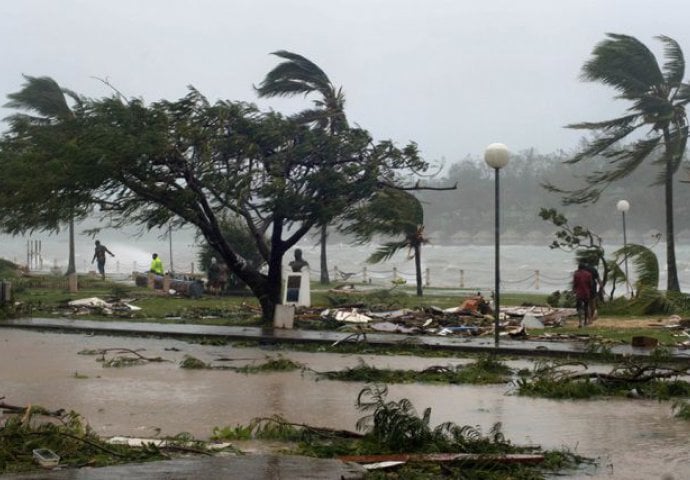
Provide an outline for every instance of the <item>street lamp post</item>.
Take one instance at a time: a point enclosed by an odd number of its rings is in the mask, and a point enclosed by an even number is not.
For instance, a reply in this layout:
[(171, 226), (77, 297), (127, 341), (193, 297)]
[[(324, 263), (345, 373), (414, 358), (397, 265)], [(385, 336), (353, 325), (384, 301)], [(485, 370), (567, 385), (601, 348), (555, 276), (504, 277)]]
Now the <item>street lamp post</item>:
[(500, 180), (499, 170), (508, 164), (509, 158), (509, 153), (507, 148), (504, 144), (498, 143), (493, 143), (486, 148), (484, 158), (488, 166), (494, 169), (495, 173), (495, 281), (494, 304), (494, 317), (495, 329), (494, 336), (496, 349), (499, 345), (499, 325), (500, 303), (500, 226), (499, 218), (500, 208), (500, 187)]
[[(620, 200), (617, 204), (617, 210), (621, 212), (622, 216), (623, 233), (624, 249), (627, 247), (626, 218), (626, 212), (629, 210), (630, 206), (629, 202), (625, 200)], [(626, 283), (626, 291), (629, 296), (630, 293), (630, 285), (628, 279), (628, 270), (627, 251), (625, 251), (624, 254), (625, 281)]]

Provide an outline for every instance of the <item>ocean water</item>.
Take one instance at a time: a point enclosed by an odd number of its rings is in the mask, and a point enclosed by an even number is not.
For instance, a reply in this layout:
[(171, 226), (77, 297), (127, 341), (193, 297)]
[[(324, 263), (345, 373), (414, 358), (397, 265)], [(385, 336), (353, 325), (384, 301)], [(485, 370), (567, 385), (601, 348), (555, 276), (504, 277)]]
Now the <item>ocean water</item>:
[[(153, 252), (158, 253), (163, 260), (165, 269), (180, 272), (199, 271), (197, 256), (200, 247), (192, 229), (173, 231), (171, 240), (166, 231), (142, 235), (121, 230), (101, 234), (97, 238), (115, 254), (115, 258), (107, 257), (106, 273), (114, 277), (123, 277), (134, 271), (147, 271)], [(550, 249), (547, 245), (502, 245), (500, 252), (501, 286), (504, 291), (539, 291), (548, 292), (568, 288), (575, 263), (573, 253)], [(422, 262), (425, 283), (432, 287), (479, 289), (489, 291), (494, 286), (494, 245), (428, 245), (422, 249)], [(369, 264), (365, 261), (377, 245), (355, 246), (343, 243), (328, 245), (329, 274), (332, 281), (343, 280), (350, 282), (389, 285), (394, 278), (403, 278), (409, 283), (415, 283), (414, 262), (404, 250), (385, 263)], [(68, 241), (66, 232), (56, 235), (35, 235), (31, 237), (0, 236), (0, 257), (25, 265), (31, 265), (31, 270), (64, 271), (67, 265)], [(76, 265), (79, 272), (95, 271), (95, 265), (91, 263), (94, 250), (94, 238), (79, 234), (76, 239)], [(681, 289), (690, 290), (690, 245), (677, 245), (676, 255)], [(315, 240), (308, 238), (308, 242), (298, 245), (309, 263), (313, 280), (319, 278), (319, 248)], [(664, 243), (654, 246), (660, 265), (660, 288), (666, 286), (665, 247)], [(611, 253), (621, 245), (611, 245), (604, 247)], [(629, 262), (630, 274), (634, 278), (634, 266)], [(285, 265), (293, 258), (290, 253), (285, 259)]]

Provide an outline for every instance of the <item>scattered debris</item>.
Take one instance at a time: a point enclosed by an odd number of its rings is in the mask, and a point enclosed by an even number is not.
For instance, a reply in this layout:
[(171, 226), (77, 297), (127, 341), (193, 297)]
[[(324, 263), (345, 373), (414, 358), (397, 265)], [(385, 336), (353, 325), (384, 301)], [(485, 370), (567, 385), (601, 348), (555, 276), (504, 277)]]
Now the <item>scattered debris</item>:
[[(366, 341), (365, 331), (392, 333), (410, 335), (471, 336), (485, 336), (494, 335), (495, 321), (489, 305), (479, 293), (463, 300), (459, 306), (445, 309), (433, 306), (419, 309), (402, 309), (378, 311), (366, 310), (366, 305), (354, 304), (344, 307), (324, 310), (317, 314), (311, 309), (298, 310), (298, 320), (328, 320), (346, 324), (356, 324), (360, 328), (356, 334), (350, 333), (344, 338), (334, 343), (334, 345), (346, 341)], [(500, 335), (518, 339), (529, 338), (528, 329), (542, 329), (553, 326), (562, 326), (566, 318), (577, 314), (576, 309), (556, 308), (541, 306), (501, 308), (499, 329)], [(550, 337), (552, 341), (560, 337)]]
[[(170, 361), (159, 357), (146, 357), (138, 352), (142, 350), (134, 350), (126, 348), (105, 348), (107, 349), (83, 350), (77, 353), (81, 355), (101, 355), (97, 360), (103, 364), (103, 367), (112, 367), (117, 368), (144, 364), (148, 362), (165, 362)], [(109, 354), (112, 356), (107, 356)]]
[(94, 312), (107, 315), (122, 314), (130, 314), (134, 312), (142, 310), (140, 307), (129, 304), (130, 300), (122, 299), (109, 302), (97, 297), (90, 297), (88, 298), (78, 299), (67, 302), (67, 306), (71, 311), (71, 315), (82, 315), (94, 313)]
[(326, 309), (321, 314), (321, 318), (332, 318), (336, 321), (350, 323), (368, 323), (373, 319), (369, 316), (359, 313), (357, 308), (350, 309)]
[(60, 458), (56, 453), (49, 449), (45, 448), (40, 448), (36, 449), (33, 449), (33, 457), (36, 462), (42, 467), (48, 469), (52, 469), (58, 466)]
[(437, 463), (456, 462), (494, 464), (523, 464), (536, 465), (544, 462), (545, 458), (542, 454), (491, 454), (455, 453), (431, 453), (429, 454), (391, 454), (369, 455), (357, 455), (343, 456), (337, 457), (342, 461), (368, 464), (365, 468), (370, 469), (387, 468), (409, 462), (432, 462)]

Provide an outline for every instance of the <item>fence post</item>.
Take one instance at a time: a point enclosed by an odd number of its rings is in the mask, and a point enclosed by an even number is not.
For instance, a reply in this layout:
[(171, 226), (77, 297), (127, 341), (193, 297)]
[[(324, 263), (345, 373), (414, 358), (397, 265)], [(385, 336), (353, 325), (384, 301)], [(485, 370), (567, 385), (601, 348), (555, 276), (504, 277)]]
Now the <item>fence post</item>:
[(367, 268), (368, 267), (364, 266), (362, 272), (362, 274), (363, 278), (362, 283), (367, 283)]
[(393, 281), (396, 281), (398, 278), (397, 271), (397, 267), (393, 267)]
[(333, 277), (333, 281), (337, 281), (341, 278), (339, 272), (337, 265), (334, 265), (333, 270), (334, 274)]
[(464, 271), (464, 269), (461, 269), (460, 272), (460, 288), (465, 288)]
[(191, 262), (190, 271), (191, 275), (194, 275), (195, 274), (194, 267), (195, 269), (194, 263), (195, 262)]
[(427, 267), (425, 271), (425, 277), (426, 275), (425, 283), (425, 287), (430, 287), (430, 269)]
[(540, 288), (540, 270), (535, 270), (535, 277), (536, 275), (535, 284), (536, 290), (539, 290)]

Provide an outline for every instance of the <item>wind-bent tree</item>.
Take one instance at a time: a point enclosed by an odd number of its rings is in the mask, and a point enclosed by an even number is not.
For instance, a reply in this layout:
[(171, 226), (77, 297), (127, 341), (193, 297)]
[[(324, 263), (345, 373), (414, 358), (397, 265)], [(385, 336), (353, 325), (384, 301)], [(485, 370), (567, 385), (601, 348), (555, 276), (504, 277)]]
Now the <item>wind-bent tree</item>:
[[(34, 219), (33, 228), (58, 231), (64, 222), (68, 222), (69, 242), (69, 256), (67, 274), (76, 273), (75, 258), (74, 218), (77, 213), (72, 205), (62, 202), (60, 193), (40, 188), (48, 175), (68, 176), (66, 168), (70, 161), (67, 157), (75, 146), (74, 132), (69, 130), (69, 125), (75, 117), (75, 111), (69, 106), (67, 98), (71, 99), (78, 109), (83, 100), (75, 93), (61, 86), (51, 77), (33, 77), (24, 75), (25, 83), (20, 91), (7, 95), (10, 101), (4, 107), (26, 111), (31, 113), (16, 113), (8, 118), (16, 133), (22, 131), (26, 134), (34, 127), (53, 127), (50, 141), (54, 142), (52, 151), (42, 159), (43, 164), (35, 163), (26, 166), (21, 173), (35, 181), (36, 188), (32, 191), (23, 191), (20, 196), (12, 189), (6, 189), (6, 183), (14, 180), (5, 177), (1, 184), (0, 205), (4, 210), (0, 217), (0, 228), (7, 232), (15, 234), (24, 233), (30, 229), (21, 227), (17, 217), (20, 211)], [(37, 212), (28, 211), (23, 207), (32, 203), (26, 196), (44, 196), (43, 202), (52, 202), (55, 206), (42, 218), (37, 218)], [(32, 173), (29, 168), (37, 167)]]
[[(565, 215), (554, 209), (542, 208), (538, 214), (542, 219), (551, 223), (559, 229), (553, 233), (555, 238), (548, 248), (557, 249), (575, 254), (576, 263), (584, 262), (602, 272), (600, 276), (602, 286), (598, 290), (599, 300), (604, 302), (604, 292), (609, 280), (615, 281), (618, 272), (615, 268), (615, 263), (606, 260), (601, 237), (583, 225), (571, 225)], [(625, 278), (621, 271), (620, 275)]]
[[(148, 105), (139, 99), (125, 103), (117, 97), (85, 101), (83, 112), (75, 117), (79, 133), (79, 146), (69, 166), (74, 175), (74, 202), (82, 191), (80, 178), (93, 178), (91, 171), (106, 172), (99, 182), (88, 185), (91, 204), (108, 217), (113, 226), (136, 224), (151, 228), (168, 226), (172, 218), (178, 224), (192, 224), (219, 255), (231, 272), (246, 284), (261, 304), (264, 323), (271, 324), (276, 304), (280, 303), (283, 255), (326, 217), (324, 211), (339, 213), (368, 199), (407, 169), (423, 172), (428, 165), (419, 158), (414, 144), (398, 150), (390, 141), (374, 143), (366, 130), (347, 128), (334, 137), (318, 129), (310, 129), (275, 113), (261, 113), (255, 106), (241, 102), (220, 101), (213, 104), (193, 88), (187, 96), (177, 101), (161, 101)], [(51, 131), (38, 128), (22, 139), (23, 150), (16, 146), (16, 133), (11, 128), (0, 144), (0, 168), (5, 169), (5, 148), (14, 153), (7, 167), (19, 168), (18, 158), (28, 165), (47, 153), (43, 135), (51, 139)], [(242, 257), (239, 247), (223, 234), (223, 220), (231, 215), (242, 218), (268, 270), (250, 264)], [(18, 190), (33, 188), (30, 179), (14, 187)], [(32, 207), (44, 209), (44, 205), (35, 202)]]
[[(293, 116), (293, 120), (301, 124), (307, 124), (327, 132), (331, 135), (336, 135), (341, 131), (348, 128), (348, 122), (344, 111), (345, 97), (341, 87), (336, 88), (322, 69), (303, 56), (283, 50), (271, 53), (281, 58), (286, 59), (269, 72), (256, 90), (260, 97), (284, 97), (288, 96), (318, 94), (319, 98), (313, 100), (314, 107), (303, 111)], [(335, 212), (324, 211), (324, 217), (320, 223), (320, 283), (325, 284), (329, 283), (327, 252), (328, 224), (333, 220)]]
[(377, 234), (398, 239), (385, 242), (366, 260), (370, 263), (377, 263), (388, 260), (399, 251), (403, 249), (408, 249), (410, 258), (415, 258), (416, 290), (418, 296), (423, 296), (423, 287), (421, 261), (421, 247), (430, 241), (424, 236), (424, 217), (422, 204), (415, 196), (403, 190), (392, 188), (386, 188), (377, 192), (368, 203), (355, 209), (347, 215), (348, 224), (342, 228), (343, 232), (349, 234), (354, 234), (357, 241), (361, 244), (369, 243)]
[[(683, 53), (677, 42), (666, 36), (657, 37), (664, 45), (665, 63), (661, 66), (651, 51), (642, 43), (634, 37), (618, 34), (608, 34), (608, 38), (596, 45), (589, 60), (583, 65), (582, 78), (587, 81), (596, 81), (612, 87), (619, 92), (618, 98), (632, 102), (626, 114), (620, 117), (600, 122), (586, 122), (568, 125), (569, 128), (590, 130), (595, 133), (594, 139), (572, 158), (564, 163), (573, 164), (600, 156), (606, 157), (609, 168), (595, 171), (585, 176), (586, 186), (578, 190), (566, 191), (549, 184), (543, 185), (549, 190), (565, 194), (563, 204), (578, 204), (597, 201), (601, 193), (609, 184), (630, 174), (646, 161), (653, 162), (659, 166), (659, 173), (655, 183), (663, 185), (665, 190), (666, 254), (668, 276), (667, 291), (680, 292), (676, 263), (673, 206), (673, 179), (681, 164), (686, 147), (688, 132), (686, 106), (690, 100), (690, 86), (683, 82), (685, 63)], [(642, 136), (629, 145), (621, 146), (621, 141), (629, 136)]]

